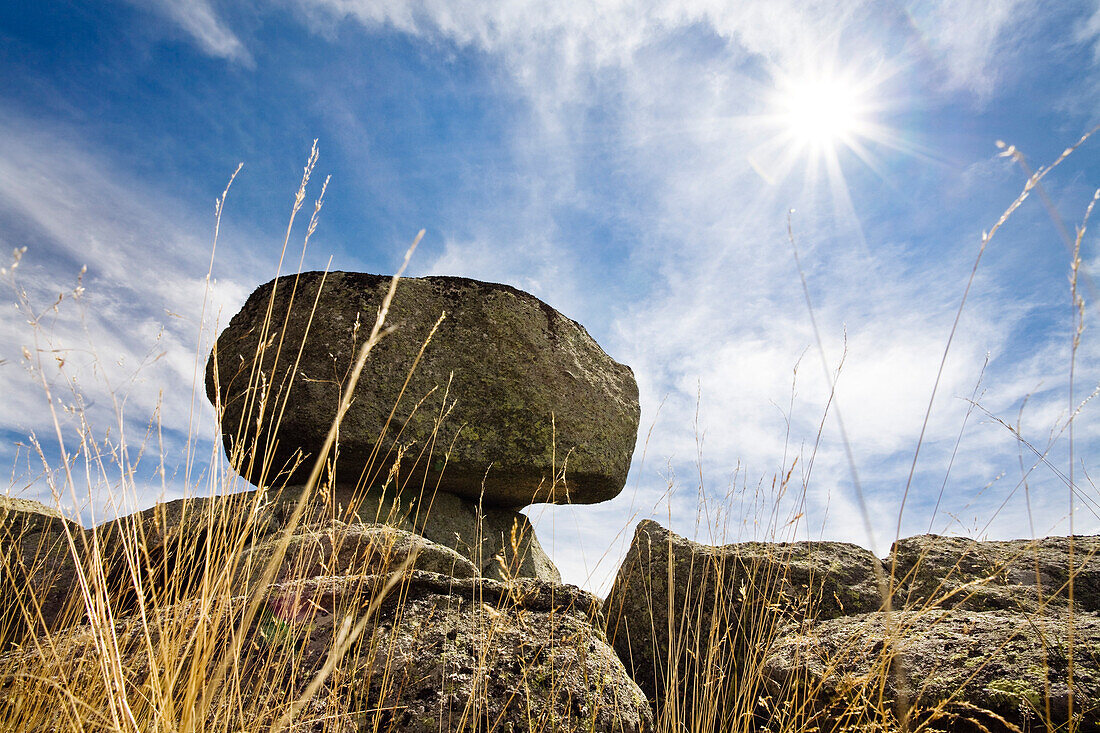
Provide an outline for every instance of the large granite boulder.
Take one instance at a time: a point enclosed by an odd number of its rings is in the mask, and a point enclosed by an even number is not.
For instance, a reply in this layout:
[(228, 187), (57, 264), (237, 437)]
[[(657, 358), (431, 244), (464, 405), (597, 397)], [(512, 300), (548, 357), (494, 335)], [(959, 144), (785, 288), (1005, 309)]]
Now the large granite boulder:
[[(525, 731), (529, 730), (642, 732), (653, 729), (648, 702), (603, 637), (598, 599), (574, 587), (527, 580), (504, 583), (480, 579), (457, 579), (415, 570), (407, 584), (394, 591), (382, 604), (364, 642), (349, 652), (341, 677), (355, 686), (342, 703), (345, 709), (377, 711), (378, 729), (424, 733), (446, 730)], [(348, 578), (319, 578), (275, 589), (285, 595), (308, 598), (317, 615), (295, 619), (292, 613), (280, 612), (289, 634), (308, 629), (295, 654), (298, 675), (325, 662), (336, 625), (329, 620), (342, 618), (348, 607), (363, 608), (372, 597), (357, 580)], [(273, 607), (287, 609), (286, 602)]]
[(74, 559), (84, 549), (83, 527), (66, 518), (58, 510), (35, 501), (0, 495), (0, 650), (17, 643), (27, 643), (36, 636), (76, 622), (83, 618), (83, 604), (77, 593), (77, 566)]
[[(768, 645), (783, 624), (878, 610), (883, 604), (879, 588), (880, 562), (870, 552), (851, 544), (830, 542), (742, 543), (716, 547), (699, 544), (676, 535), (651, 520), (641, 522), (604, 606), (609, 638), (634, 678), (659, 709), (670, 704), (693, 720), (709, 719), (700, 729), (734, 724), (720, 717), (741, 710), (738, 701), (750, 693), (745, 690)], [(695, 710), (696, 697), (707, 689), (707, 710)]]
[[(623, 488), (636, 440), (639, 417), (638, 390), (631, 370), (605, 354), (583, 327), (531, 295), (508, 286), (452, 277), (426, 277), (401, 280), (387, 321), (398, 328), (374, 348), (342, 424), (332, 482), (382, 484), (398, 454), (404, 454), (398, 475), (402, 486), (431, 487), (493, 505), (519, 507), (535, 502), (596, 503), (615, 497)], [(261, 486), (303, 483), (335, 418), (343, 384), (372, 325), (391, 278), (350, 272), (311, 272), (275, 279), (255, 291), (219, 338), (207, 366), (207, 395), (222, 408), (221, 423), (227, 454), (244, 477)], [(445, 317), (409, 377), (436, 320)]]
[[(921, 612), (877, 612), (828, 620), (810, 629), (791, 627), (772, 647), (761, 672), (768, 690), (757, 713), (774, 729), (835, 731), (862, 730), (994, 731), (1100, 730), (1100, 617), (1091, 613), (1034, 615), (1011, 611), (975, 611), (931, 609)], [(1073, 689), (1074, 727), (1068, 728), (1070, 685)], [(1073, 680), (1068, 667), (1072, 648)]]
[[(248, 600), (244, 598), (185, 603), (154, 613), (145, 625), (137, 615), (119, 621), (111, 631), (109, 649), (120, 688), (133, 691), (127, 711), (136, 727), (182, 726), (182, 716), (190, 716), (191, 726), (238, 730), (268, 730), (289, 712), (290, 732), (353, 732), (366, 730), (420, 733), (443, 731), (571, 731), (637, 733), (653, 730), (648, 702), (603, 637), (598, 599), (576, 588), (528, 580), (505, 583), (481, 579), (461, 579), (420, 570), (381, 574), (324, 576), (272, 585), (260, 612), (244, 627), (239, 652), (228, 667), (221, 664)], [(54, 637), (55, 654), (18, 653), (0, 656), (0, 723), (14, 718), (33, 729), (55, 729), (69, 708), (64, 690), (76, 680), (82, 681), (81, 719), (108, 718), (107, 697), (115, 693), (115, 677), (103, 682), (97, 627), (78, 627)], [(169, 678), (208, 680), (198, 705), (170, 704), (158, 691), (172, 688)], [(229, 684), (213, 684), (221, 670), (228, 674)]]
[[(1049, 537), (1038, 540), (978, 541), (969, 538), (920, 535), (896, 541), (886, 565), (896, 561), (894, 607), (916, 609), (931, 605), (974, 610), (1007, 610), (1035, 612), (1044, 608), (1059, 609), (1067, 606), (1070, 575), (1070, 537)], [(1100, 612), (1100, 536), (1074, 536), (1073, 541), (1073, 575), (1074, 605), (1077, 610)]]

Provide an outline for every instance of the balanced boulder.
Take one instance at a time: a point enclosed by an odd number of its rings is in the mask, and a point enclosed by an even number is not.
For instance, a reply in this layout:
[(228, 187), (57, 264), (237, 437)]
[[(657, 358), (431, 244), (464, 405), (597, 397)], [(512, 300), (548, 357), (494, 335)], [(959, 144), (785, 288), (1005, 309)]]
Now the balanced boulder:
[[(393, 476), (400, 487), (432, 487), (493, 505), (519, 507), (535, 502), (597, 503), (618, 495), (624, 484), (636, 440), (639, 414), (637, 386), (630, 368), (611, 359), (582, 327), (532, 295), (508, 286), (454, 277), (427, 277), (401, 280), (386, 321), (397, 328), (373, 348), (339, 431), (335, 455), (328, 456), (329, 482), (377, 486)], [(220, 409), (225, 448), (236, 468), (251, 482), (268, 486), (303, 483), (323, 447), (357, 354), (370, 332), (391, 278), (353, 272), (309, 272), (275, 279), (255, 291), (218, 340), (207, 366), (207, 395)]]

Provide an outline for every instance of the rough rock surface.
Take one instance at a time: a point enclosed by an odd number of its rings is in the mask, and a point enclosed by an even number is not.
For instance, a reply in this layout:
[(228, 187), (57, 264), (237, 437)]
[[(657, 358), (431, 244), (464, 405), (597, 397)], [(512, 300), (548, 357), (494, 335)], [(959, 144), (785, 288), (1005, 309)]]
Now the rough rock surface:
[(203, 578), (217, 575), (241, 542), (254, 542), (279, 528), (265, 510), (265, 499), (254, 491), (207, 497), (191, 497), (157, 504), (145, 510), (97, 525), (89, 534), (101, 547), (108, 594), (121, 614), (134, 607), (139, 595), (149, 598), (155, 596), (162, 605), (185, 599), (202, 583)]
[[(415, 492), (385, 493), (359, 491), (354, 487), (339, 485), (331, 489), (319, 489), (311, 499), (304, 523), (308, 524), (312, 518), (329, 517), (350, 523), (385, 524), (417, 534), (457, 552), (472, 562), (482, 576), (497, 579), (528, 577), (553, 582), (561, 582), (560, 573), (542, 547), (527, 516), (513, 509), (479, 505), (469, 499), (439, 491), (425, 499)], [(269, 531), (284, 526), (303, 488), (290, 485), (265, 502), (261, 521)]]
[[(1039, 540), (979, 541), (966, 538), (921, 535), (900, 540), (892, 547), (892, 557), (896, 557), (894, 607), (918, 609), (930, 605), (978, 610), (1012, 610), (1035, 612), (1045, 605), (1053, 609), (1066, 607), (1070, 564), (1069, 537), (1050, 537)], [(1076, 609), (1097, 612), (1100, 606), (1100, 536), (1075, 536), (1074, 541), (1074, 604)]]
[(73, 623), (82, 616), (73, 593), (76, 575), (73, 547), (79, 552), (83, 544), (83, 528), (67, 519), (56, 509), (31, 500), (0, 496), (0, 649), (26, 641), (29, 637)]
[[(311, 498), (293, 533), (295, 546), (310, 547), (318, 562), (359, 562), (378, 532), (365, 525), (384, 524), (419, 535), (432, 542), (403, 541), (408, 547), (433, 548), (417, 562), (417, 567), (467, 577), (470, 571), (493, 578), (530, 577), (560, 583), (560, 575), (541, 547), (527, 517), (510, 509), (485, 508), (479, 525), (476, 507), (470, 501), (440, 492), (425, 507), (406, 494), (395, 498), (360, 494), (340, 486), (336, 492)], [(158, 504), (143, 511), (99, 525), (87, 535), (95, 538), (102, 550), (107, 577), (108, 594), (120, 614), (134, 608), (138, 598), (129, 559), (137, 557), (142, 594), (147, 599), (156, 594), (160, 603), (185, 600), (202, 584), (204, 576), (216, 577), (237, 545), (252, 549), (254, 565), (288, 523), (300, 493), (299, 487), (290, 487), (274, 496), (258, 490), (223, 496), (186, 498)], [(344, 559), (322, 558), (321, 551), (333, 546), (320, 536), (327, 531), (341, 537), (335, 548)], [(511, 541), (513, 523), (517, 530), (515, 547)], [(322, 521), (330, 523), (327, 529), (318, 528)], [(435, 557), (443, 549), (447, 557)]]
[(244, 558), (239, 569), (248, 586), (253, 588), (261, 580), (270, 561), (279, 549), (283, 552), (281, 562), (271, 577), (272, 583), (281, 583), (321, 576), (363, 575), (377, 575), (408, 561), (412, 568), (458, 578), (472, 578), (480, 574), (469, 560), (453, 550), (406, 531), (385, 525), (369, 524), (346, 524), (338, 520), (331, 520), (320, 524), (298, 529), (288, 538), (275, 537), (254, 545)]
[(83, 527), (64, 516), (59, 509), (33, 500), (5, 495), (0, 495), (0, 526), (7, 535), (30, 534), (45, 531), (54, 531), (63, 532), (66, 525), (72, 531), (81, 531)]
[[(383, 482), (400, 446), (405, 448), (401, 474), (402, 486), (431, 486), (496, 505), (519, 507), (535, 502), (592, 503), (608, 500), (622, 491), (635, 443), (640, 412), (637, 386), (630, 368), (610, 359), (582, 327), (538, 299), (512, 287), (453, 277), (429, 277), (402, 280), (387, 319), (399, 329), (375, 346), (340, 431), (336, 481), (357, 483), (365, 472), (368, 485)], [(226, 450), (235, 466), (253, 483), (271, 485), (303, 483), (335, 417), (342, 384), (372, 326), (390, 278), (360, 273), (314, 272), (273, 280), (256, 290), (220, 337), (207, 367), (207, 393), (213, 403), (223, 405), (222, 428)], [(405, 381), (433, 325), (444, 311), (445, 316), (402, 395)], [(285, 407), (278, 429), (255, 434), (260, 401), (264, 406), (264, 426)], [(375, 461), (370, 458), (385, 427), (387, 431)], [(268, 346), (257, 363), (260, 341)], [(271, 454), (264, 462), (254, 447)], [(437, 418), (453, 406), (441, 425)], [(270, 328), (263, 326), (270, 307)]]
[(877, 610), (883, 605), (876, 575), (880, 562), (869, 552), (854, 545), (833, 542), (743, 543), (714, 547), (691, 542), (648, 520), (641, 522), (604, 606), (611, 642), (643, 690), (660, 707), (666, 702), (665, 689), (679, 696), (681, 709), (689, 709), (691, 691), (704, 680), (718, 681), (734, 696), (746, 654), (753, 653), (784, 621), (812, 618), (825, 619), (847, 614)]
[(486, 506), (479, 508), (475, 502), (438, 491), (427, 508), (412, 518), (416, 532), (433, 541), (456, 550), (471, 560), (483, 576), (496, 579), (531, 578), (557, 583), (561, 582), (560, 573), (539, 542), (530, 520), (524, 515), (511, 509)]
[[(322, 670), (350, 620), (367, 619), (361, 635), (345, 646), (337, 664), (292, 719), (291, 731), (351, 733), (366, 730), (423, 733), (442, 731), (584, 731), (634, 733), (653, 730), (649, 704), (603, 637), (597, 599), (577, 588), (530, 580), (505, 583), (479, 579), (460, 579), (418, 570), (403, 575), (382, 599), (382, 590), (395, 576), (381, 575), (320, 577), (272, 586), (262, 612), (252, 621), (234, 673), (240, 684), (218, 686), (209, 710), (231, 729), (265, 730), (276, 722)], [(153, 625), (151, 647), (136, 616), (122, 621), (115, 629), (126, 689), (149, 691), (152, 670), (146, 650), (165, 644), (186, 675), (200, 662), (192, 656), (177, 657), (173, 627), (188, 639), (199, 624), (215, 650), (227, 650), (230, 624), (217, 625), (217, 617), (192, 602), (163, 612)], [(7, 704), (29, 694), (60, 695), (54, 686), (35, 684), (53, 675), (97, 674), (100, 665), (90, 626), (65, 631), (55, 641), (59, 655), (38, 661), (47, 667), (33, 677), (10, 675), (11, 670), (27, 670), (34, 660), (26, 653), (0, 657), (0, 722)], [(63, 702), (38, 707), (35, 725), (47, 730), (65, 708)], [(157, 716), (159, 725), (173, 722), (137, 703), (135, 716)], [(51, 671), (49, 659), (58, 659), (64, 670)], [(225, 607), (240, 610), (245, 599), (238, 599)], [(133, 696), (140, 704), (145, 691)], [(208, 664), (217, 667), (217, 655)]]
[[(909, 730), (979, 731), (1040, 730), (1064, 730), (1068, 719), (1070, 634), (1068, 613), (1039, 616), (1008, 611), (931, 610), (920, 612), (870, 613), (824, 621), (811, 630), (795, 630), (779, 639), (768, 656), (763, 669), (773, 704), (764, 713), (775, 722), (785, 713), (782, 701), (808, 695), (812, 703), (797, 714), (786, 708), (786, 723), (796, 730), (899, 730), (902, 717), (909, 717)], [(1074, 700), (1075, 730), (1100, 730), (1100, 617), (1087, 612), (1073, 615)]]
[[(356, 681), (352, 701), (361, 709), (381, 709), (381, 728), (420, 733), (455, 730), (650, 731), (652, 714), (645, 698), (599, 631), (598, 599), (576, 588), (527, 580), (507, 584), (486, 580), (460, 580), (415, 570), (408, 584), (392, 593), (379, 609), (377, 619), (365, 642), (348, 656), (347, 679)], [(348, 578), (319, 578), (300, 584), (287, 584), (282, 592), (309, 596), (320, 609), (298, 660), (305, 668), (324, 662), (338, 610), (363, 602), (357, 586)]]

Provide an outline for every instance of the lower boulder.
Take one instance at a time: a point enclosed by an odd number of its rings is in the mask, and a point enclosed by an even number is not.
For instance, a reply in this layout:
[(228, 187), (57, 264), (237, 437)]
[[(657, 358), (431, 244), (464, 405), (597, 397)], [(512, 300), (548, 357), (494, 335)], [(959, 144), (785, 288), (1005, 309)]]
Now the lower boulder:
[[(362, 727), (416, 733), (447, 731), (584, 731), (635, 733), (652, 730), (651, 708), (599, 631), (598, 599), (574, 587), (527, 580), (503, 583), (485, 579), (459, 579), (417, 570), (378, 604), (362, 639), (350, 645), (337, 670), (313, 699), (338, 702), (335, 710), (315, 702), (312, 708), (319, 719), (361, 710), (356, 722)], [(343, 618), (370, 607), (379, 578), (328, 577), (275, 587), (268, 618), (282, 623), (277, 634), (266, 631), (260, 647), (289, 643), (295, 657), (294, 674), (302, 683), (329, 658)]]
[[(338, 485), (333, 488), (319, 490), (310, 499), (311, 515), (323, 514), (352, 523), (374, 523), (385, 524), (416, 533), (436, 543), (451, 548), (471, 561), (482, 576), (495, 579), (532, 578), (557, 583), (561, 582), (560, 573), (542, 547), (527, 516), (513, 509), (488, 505), (441, 491), (418, 493), (407, 491), (394, 493), (371, 490), (364, 491), (348, 485)], [(269, 503), (267, 515), (275, 525), (283, 523), (303, 489), (298, 486), (289, 486), (279, 492)]]
[(604, 606), (609, 639), (628, 669), (659, 711), (673, 705), (677, 718), (698, 721), (698, 729), (728, 729), (755, 698), (755, 686), (763, 653), (784, 624), (878, 610), (883, 602), (878, 583), (882, 565), (871, 553), (852, 544), (830, 542), (742, 543), (716, 547), (691, 542), (648, 520), (641, 522)]
[(262, 587), (265, 574), (270, 576), (267, 584), (327, 576), (350, 575), (355, 576), (381, 574), (394, 567), (408, 567), (458, 578), (478, 577), (477, 569), (467, 558), (447, 547), (435, 543), (421, 536), (386, 525), (372, 524), (346, 524), (338, 520), (329, 520), (299, 528), (288, 537), (273, 537), (257, 543), (248, 551), (237, 567), (238, 576), (249, 589)]
[[(833, 731), (864, 730), (991, 731), (1100, 730), (1100, 617), (1090, 613), (1037, 615), (1006, 611), (936, 610), (921, 612), (870, 613), (825, 621), (808, 629), (790, 629), (773, 646), (762, 669), (768, 693), (758, 711), (768, 729)], [(1071, 689), (1073, 726), (1069, 727)]]
[[(345, 574), (290, 580), (263, 589), (258, 613), (248, 615), (249, 597), (189, 601), (154, 612), (144, 621), (135, 614), (109, 627), (81, 626), (54, 635), (49, 654), (23, 650), (0, 656), (0, 727), (13, 722), (36, 729), (69, 730), (73, 721), (106, 720), (125, 695), (127, 712), (137, 729), (163, 727), (268, 730), (284, 724), (295, 733), (379, 731), (579, 731), (606, 733), (647, 733), (653, 729), (649, 703), (604, 638), (598, 599), (578, 588), (528, 579), (505, 583), (481, 578), (461, 578), (410, 568), (420, 554), (450, 557), (446, 548), (428, 548), (412, 555), (395, 552), (389, 569), (378, 563), (363, 566), (374, 574)], [(400, 548), (408, 537), (390, 527), (378, 531), (397, 535), (391, 545)], [(68, 689), (82, 690), (79, 709), (65, 696)], [(178, 680), (202, 680), (194, 690)]]
[(57, 509), (30, 500), (0, 496), (0, 650), (50, 631), (78, 622), (83, 618), (83, 603), (78, 593), (76, 556), (82, 551), (84, 542), (82, 527), (63, 516)]

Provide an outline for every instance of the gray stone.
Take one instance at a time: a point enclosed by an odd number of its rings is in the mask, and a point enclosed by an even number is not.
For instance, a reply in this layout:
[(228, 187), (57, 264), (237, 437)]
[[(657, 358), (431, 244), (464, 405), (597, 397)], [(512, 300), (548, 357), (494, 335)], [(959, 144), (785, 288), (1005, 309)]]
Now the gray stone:
[(79, 524), (65, 517), (59, 509), (33, 500), (5, 495), (0, 495), (0, 527), (9, 535), (24, 535), (44, 531), (63, 532), (66, 526), (72, 531), (79, 532), (83, 529)]
[(288, 537), (274, 537), (256, 544), (247, 553), (240, 564), (239, 572), (248, 587), (257, 587), (277, 551), (283, 552), (281, 561), (272, 574), (270, 582), (279, 583), (324, 576), (349, 575), (380, 575), (409, 561), (410, 568), (461, 578), (477, 577), (478, 571), (469, 560), (453, 550), (430, 541), (421, 536), (386, 525), (374, 524), (347, 524), (338, 520), (331, 520), (300, 529)]
[(89, 538), (98, 542), (106, 586), (105, 591), (120, 614), (135, 608), (139, 597), (163, 607), (190, 597), (194, 591), (225, 577), (227, 567), (240, 557), (241, 548), (279, 528), (266, 514), (266, 501), (262, 493), (242, 492), (234, 494), (186, 498), (160, 503), (142, 511), (102, 523), (89, 531)]
[[(363, 491), (349, 485), (318, 489), (310, 500), (309, 517), (327, 516), (351, 523), (381, 523), (419, 534), (434, 542), (452, 549), (469, 559), (483, 576), (498, 579), (527, 577), (560, 583), (560, 573), (542, 547), (529, 520), (524, 514), (509, 508), (480, 505), (469, 499), (437, 490), (427, 499), (414, 492), (393, 492)], [(284, 523), (304, 487), (290, 486), (275, 494), (276, 498), (271, 500), (267, 515), (275, 527)]]
[[(333, 669), (293, 718), (289, 731), (349, 733), (367, 730), (416, 733), (465, 730), (645, 733), (653, 729), (648, 702), (603, 637), (598, 599), (574, 587), (524, 580), (505, 583), (482, 579), (463, 579), (417, 570), (400, 574), (326, 576), (272, 586), (261, 610), (246, 628), (241, 651), (233, 660), (234, 684), (210, 687), (206, 717), (190, 723), (236, 730), (269, 730), (305, 691), (329, 659), (336, 659)], [(161, 610), (146, 626), (137, 615), (119, 621), (112, 630), (119, 656), (120, 683), (128, 689), (150, 689), (152, 675), (167, 672), (151, 666), (162, 646), (182, 674), (207, 679), (229, 645), (246, 598), (221, 599), (213, 606), (192, 602)], [(0, 654), (0, 720), (9, 702), (35, 698), (34, 719), (20, 721), (36, 730), (56, 729), (69, 707), (66, 691), (48, 683), (52, 679), (88, 679), (81, 715), (109, 717), (104, 692), (94, 686), (102, 676), (93, 629), (84, 626), (61, 633), (53, 641), (58, 654)], [(148, 705), (134, 706), (138, 729), (171, 723)], [(365, 619), (362, 635), (333, 653), (349, 623)], [(185, 654), (197, 628), (213, 658)]]
[(761, 671), (769, 691), (758, 713), (775, 724), (782, 719), (784, 730), (845, 730), (1014, 731), (1068, 730), (1070, 682), (1069, 663), (1072, 637), (1075, 730), (1100, 730), (1100, 618), (1090, 613), (1076, 613), (1071, 619), (1069, 613), (1038, 615), (1007, 611), (975, 611), (930, 609), (920, 612), (871, 613), (829, 620), (809, 629), (791, 628), (774, 644)]
[[(720, 717), (740, 711), (738, 699), (745, 694), (740, 685), (749, 684), (760, 653), (782, 624), (795, 620), (819, 619), (880, 609), (883, 600), (878, 585), (879, 561), (869, 552), (854, 545), (833, 542), (743, 543), (714, 547), (691, 542), (648, 520), (641, 522), (604, 606), (610, 640), (637, 682), (659, 709), (673, 703), (688, 719), (705, 720), (700, 730), (735, 724)], [(694, 710), (694, 696), (703, 688), (711, 690), (708, 710)]]
[[(431, 733), (441, 730), (525, 730), (642, 732), (653, 729), (649, 705), (601, 634), (598, 599), (576, 588), (527, 580), (504, 583), (478, 579), (459, 579), (415, 570), (406, 584), (394, 589), (380, 607), (364, 643), (349, 651), (341, 678), (352, 682), (353, 695), (328, 687), (349, 709), (379, 710), (379, 729)], [(341, 618), (348, 608), (358, 608), (377, 593), (377, 585), (348, 578), (323, 578), (282, 587), (283, 594), (308, 598), (316, 613), (308, 618), (286, 620), (292, 634), (296, 625), (310, 635), (295, 647), (299, 674), (326, 661), (335, 625), (328, 620)]]
[[(896, 541), (886, 564), (888, 571), (892, 559), (896, 557), (894, 607), (916, 609), (931, 605), (974, 610), (1010, 610), (1036, 612), (1046, 607), (1057, 609), (1067, 606), (1070, 574), (1070, 537), (1048, 537), (1040, 540), (978, 541), (969, 538), (922, 535)], [(1073, 540), (1073, 584), (1075, 609), (1100, 612), (1100, 536), (1075, 536)]]
[[(534, 502), (595, 503), (617, 496), (624, 484), (635, 444), (639, 418), (638, 391), (631, 369), (610, 359), (582, 327), (533, 296), (508, 286), (452, 277), (405, 278), (399, 286), (387, 320), (398, 328), (374, 347), (341, 428), (333, 483), (382, 485), (399, 453), (404, 452), (397, 483), (404, 488), (429, 486), (494, 505), (520, 507)], [(224, 409), (221, 421), (226, 450), (236, 468), (251, 482), (267, 486), (303, 483), (335, 418), (343, 384), (372, 325), (391, 278), (360, 273), (312, 272), (271, 281), (255, 291), (219, 338), (207, 367), (207, 395)], [(444, 311), (446, 316), (406, 385), (406, 380), (433, 325)]]
[(0, 495), (0, 650), (15, 644), (26, 643), (45, 633), (77, 623), (84, 618), (83, 603), (74, 591), (77, 587), (77, 567), (74, 557), (84, 548), (83, 528), (62, 515), (58, 509), (30, 500)]
[(555, 583), (561, 583), (560, 573), (543, 549), (528, 518), (523, 514), (507, 508), (480, 507), (474, 502), (438, 491), (428, 507), (422, 509), (413, 520), (417, 532), (437, 543), (453, 548), (470, 559), (484, 577), (499, 579), (520, 578), (532, 578)]

